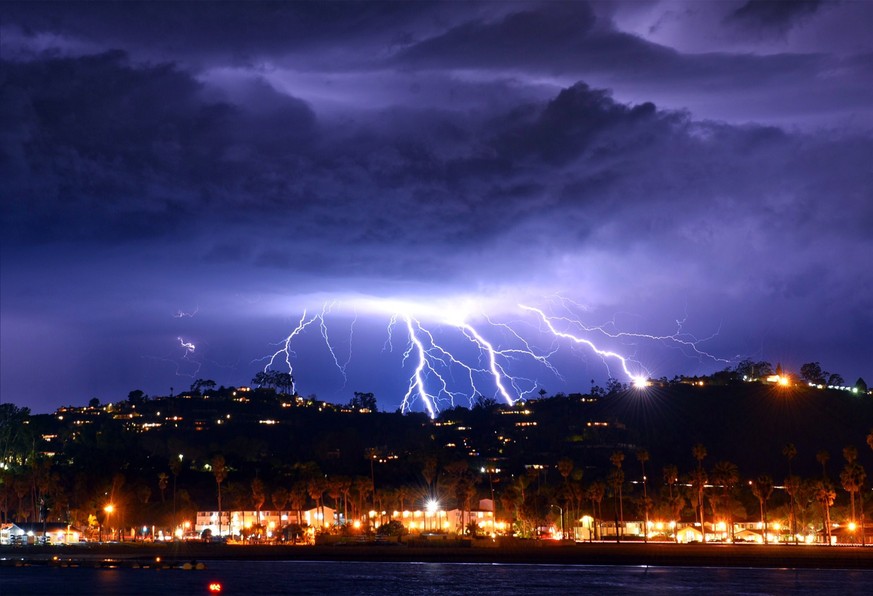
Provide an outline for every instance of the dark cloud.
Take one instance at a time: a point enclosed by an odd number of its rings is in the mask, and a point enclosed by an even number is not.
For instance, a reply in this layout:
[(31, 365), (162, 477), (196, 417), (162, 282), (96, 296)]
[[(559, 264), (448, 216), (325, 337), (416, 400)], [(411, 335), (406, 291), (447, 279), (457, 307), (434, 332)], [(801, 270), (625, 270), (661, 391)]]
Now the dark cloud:
[(740, 25), (751, 28), (768, 30), (783, 33), (819, 11), (827, 3), (822, 0), (785, 0), (781, 1), (759, 0), (749, 0), (744, 4), (725, 17), (726, 22)]
[(120, 51), (100, 55), (27, 62), (5, 62), (2, 99), (9, 127), (3, 137), (6, 221), (8, 234), (22, 234), (22, 220), (49, 238), (116, 239), (176, 231), (182, 223), (219, 204), (239, 204), (242, 191), (267, 194), (275, 184), (266, 173), (259, 176), (244, 163), (257, 163), (266, 156), (277, 165), (304, 152), (313, 131), (314, 117), (304, 102), (277, 93), (259, 81), (243, 92), (243, 103), (235, 104), (208, 97), (199, 81), (171, 65), (132, 65)]
[[(0, 212), (2, 216), (3, 392), (21, 392), (38, 367), (74, 351), (83, 356), (64, 372), (91, 367), (81, 386), (99, 385), (100, 371), (118, 362), (105, 385), (126, 394), (118, 369), (167, 389), (179, 371), (178, 336), (211, 346), (202, 373), (222, 383), (244, 383), (258, 365), (251, 362), (294, 325), (309, 295), (405, 295), (429, 300), (461, 294), (547, 296), (559, 291), (585, 304), (593, 321), (605, 323), (622, 312), (622, 322), (642, 332), (681, 319), (701, 337), (722, 330), (710, 347), (724, 356), (760, 351), (765, 338), (794, 336), (798, 359), (827, 359), (804, 351), (818, 338), (847, 374), (870, 366), (861, 339), (873, 332), (873, 280), (866, 268), (873, 226), (870, 55), (857, 51), (838, 55), (817, 51), (685, 53), (623, 30), (582, 3), (179, 4), (14, 4), (4, 15), (0, 77)], [(29, 358), (16, 354), (11, 375), (4, 363), (16, 345), (26, 346)], [(685, 356), (670, 361), (668, 376), (689, 370)], [(197, 305), (200, 315), (180, 321), (172, 314)], [(717, 364), (695, 361), (693, 373)]]
[(312, 67), (314, 60), (329, 65), (330, 56), (318, 61), (318, 52), (329, 54), (340, 49), (339, 43), (353, 45), (374, 43), (373, 49), (377, 50), (406, 35), (413, 35), (418, 23), (426, 23), (429, 18), (449, 18), (450, 13), (429, 2), (349, 2), (345, 3), (305, 2), (181, 2), (172, 4), (134, 1), (97, 6), (91, 2), (10, 2), (4, 4), (5, 21), (19, 31), (17, 55), (30, 55), (44, 46), (40, 35), (56, 34), (54, 51), (67, 51), (95, 45), (130, 48), (139, 54), (165, 59), (171, 56), (198, 63), (206, 63), (216, 60), (229, 64), (255, 64), (265, 56), (276, 57), (276, 49), (281, 48), (280, 57), (309, 49), (307, 63)]

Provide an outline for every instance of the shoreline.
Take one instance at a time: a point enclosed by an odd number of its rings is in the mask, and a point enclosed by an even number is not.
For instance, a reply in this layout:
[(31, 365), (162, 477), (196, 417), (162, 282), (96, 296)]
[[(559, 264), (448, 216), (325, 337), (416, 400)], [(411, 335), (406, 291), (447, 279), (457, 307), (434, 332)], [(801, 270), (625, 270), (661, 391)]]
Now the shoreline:
[(645, 566), (853, 569), (873, 569), (873, 547), (847, 546), (773, 545), (738, 545), (718, 544), (706, 545), (586, 543), (574, 544), (519, 544), (486, 547), (375, 545), (316, 546), (262, 545), (239, 545), (176, 543), (160, 544), (121, 543), (77, 546), (0, 546), (0, 564), (7, 566), (50, 564), (58, 562), (97, 562), (108, 559), (137, 564), (159, 558), (167, 565), (209, 560), (410, 562), (508, 564), (609, 565)]

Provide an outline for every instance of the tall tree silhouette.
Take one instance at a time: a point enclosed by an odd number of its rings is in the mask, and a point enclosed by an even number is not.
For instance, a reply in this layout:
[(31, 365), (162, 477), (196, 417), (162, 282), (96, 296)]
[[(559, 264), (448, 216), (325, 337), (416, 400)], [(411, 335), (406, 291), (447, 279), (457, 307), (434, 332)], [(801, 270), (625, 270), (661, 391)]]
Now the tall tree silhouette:
[(704, 491), (707, 480), (707, 476), (702, 463), (707, 455), (706, 447), (698, 442), (692, 449), (692, 454), (697, 463), (697, 468), (693, 477), (693, 482), (695, 489), (697, 500), (697, 506), (702, 536), (702, 541), (706, 543), (706, 534), (704, 504)]
[(763, 527), (763, 536), (765, 544), (768, 543), (767, 503), (773, 492), (773, 482), (771, 477), (765, 474), (759, 476), (752, 481), (752, 492), (759, 502), (761, 518)]
[(218, 529), (219, 536), (221, 536), (222, 524), (222, 499), (221, 486), (226, 478), (228, 473), (225, 459), (222, 454), (218, 454), (213, 457), (211, 462), (212, 470), (217, 486), (217, 499), (219, 523)]

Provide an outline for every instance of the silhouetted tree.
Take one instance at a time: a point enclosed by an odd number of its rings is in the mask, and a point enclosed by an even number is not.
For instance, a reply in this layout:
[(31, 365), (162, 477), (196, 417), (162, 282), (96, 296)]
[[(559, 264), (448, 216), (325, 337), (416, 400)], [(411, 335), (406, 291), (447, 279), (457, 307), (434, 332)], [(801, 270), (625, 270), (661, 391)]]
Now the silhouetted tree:
[(359, 392), (354, 392), (354, 396), (349, 403), (349, 407), (360, 411), (365, 410), (372, 412), (376, 412), (378, 411), (376, 398), (372, 392), (367, 393)]
[[(783, 447), (782, 454), (786, 457), (788, 465), (788, 479), (792, 478), (792, 461), (797, 454), (797, 449), (793, 443), (788, 443)], [(790, 507), (790, 524), (795, 542), (797, 542), (797, 524), (795, 508), (795, 502), (794, 495), (789, 491)], [(786, 480), (786, 485), (788, 484), (788, 480)]]
[(826, 450), (819, 450), (816, 455), (816, 459), (822, 467), (822, 479), (827, 480), (828, 478), (826, 466), (830, 458), (830, 453)]
[(734, 463), (727, 461), (719, 461), (713, 469), (713, 482), (721, 486), (722, 490), (722, 509), (727, 515), (729, 527), (730, 542), (734, 542), (734, 530), (733, 513), (731, 505), (731, 498), (730, 493), (739, 481), (739, 472), (738, 467)]
[(704, 445), (698, 443), (692, 449), (692, 454), (698, 465), (693, 478), (693, 482), (697, 498), (697, 505), (702, 536), (702, 541), (706, 543), (706, 532), (704, 510), (704, 494), (705, 484), (707, 480), (706, 472), (704, 471), (702, 463), (707, 455), (707, 451)]
[[(857, 522), (855, 506), (855, 494), (860, 493), (866, 478), (866, 473), (864, 469), (857, 461), (857, 448), (850, 446), (843, 449), (843, 454), (846, 461), (845, 467), (840, 475), (841, 483), (844, 489), (850, 494), (851, 506), (851, 514), (853, 522)], [(863, 497), (860, 504), (863, 510)]]
[(826, 480), (821, 480), (816, 483), (815, 488), (815, 499), (822, 506), (823, 519), (823, 523), (828, 545), (831, 545), (831, 531), (830, 508), (833, 504), (836, 494), (830, 482)]
[(829, 373), (823, 370), (819, 362), (804, 363), (800, 368), (800, 375), (803, 380), (813, 384), (826, 384)]
[(625, 457), (624, 453), (620, 451), (615, 451), (610, 457), (610, 461), (615, 469), (610, 472), (609, 477), (610, 484), (613, 489), (614, 504), (616, 519), (616, 541), (620, 542), (621, 535), (623, 534), (623, 520), (622, 489), (624, 481), (624, 474), (622, 468), (622, 463)]
[(228, 474), (225, 458), (221, 454), (217, 454), (212, 458), (211, 463), (212, 470), (217, 486), (217, 499), (219, 522), (218, 532), (221, 537), (222, 517), (222, 501), (221, 486)]
[(759, 502), (761, 518), (763, 527), (764, 542), (768, 544), (767, 502), (771, 496), (773, 491), (773, 483), (772, 478), (768, 475), (761, 475), (752, 481), (751, 487), (753, 494)]

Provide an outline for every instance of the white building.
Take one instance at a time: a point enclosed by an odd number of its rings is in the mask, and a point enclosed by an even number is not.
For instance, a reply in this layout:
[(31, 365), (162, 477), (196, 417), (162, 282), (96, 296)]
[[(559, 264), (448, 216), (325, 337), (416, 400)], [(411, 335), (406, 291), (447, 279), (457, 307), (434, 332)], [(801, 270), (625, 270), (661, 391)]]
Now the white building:
[(299, 519), (296, 511), (279, 511), (265, 510), (259, 511), (222, 511), (219, 524), (219, 511), (198, 511), (195, 524), (195, 531), (200, 534), (208, 529), (213, 536), (239, 536), (258, 526), (264, 530), (264, 534), (267, 538), (271, 538), (281, 533), (282, 529), (293, 524), (311, 527), (316, 529), (332, 527), (339, 521), (334, 509), (327, 507), (306, 510), (302, 511)]
[(0, 545), (19, 544), (31, 544), (42, 543), (43, 537), (48, 544), (76, 544), (82, 539), (82, 533), (79, 529), (67, 524), (55, 522), (49, 522), (45, 524), (41, 523), (8, 523), (0, 524)]

